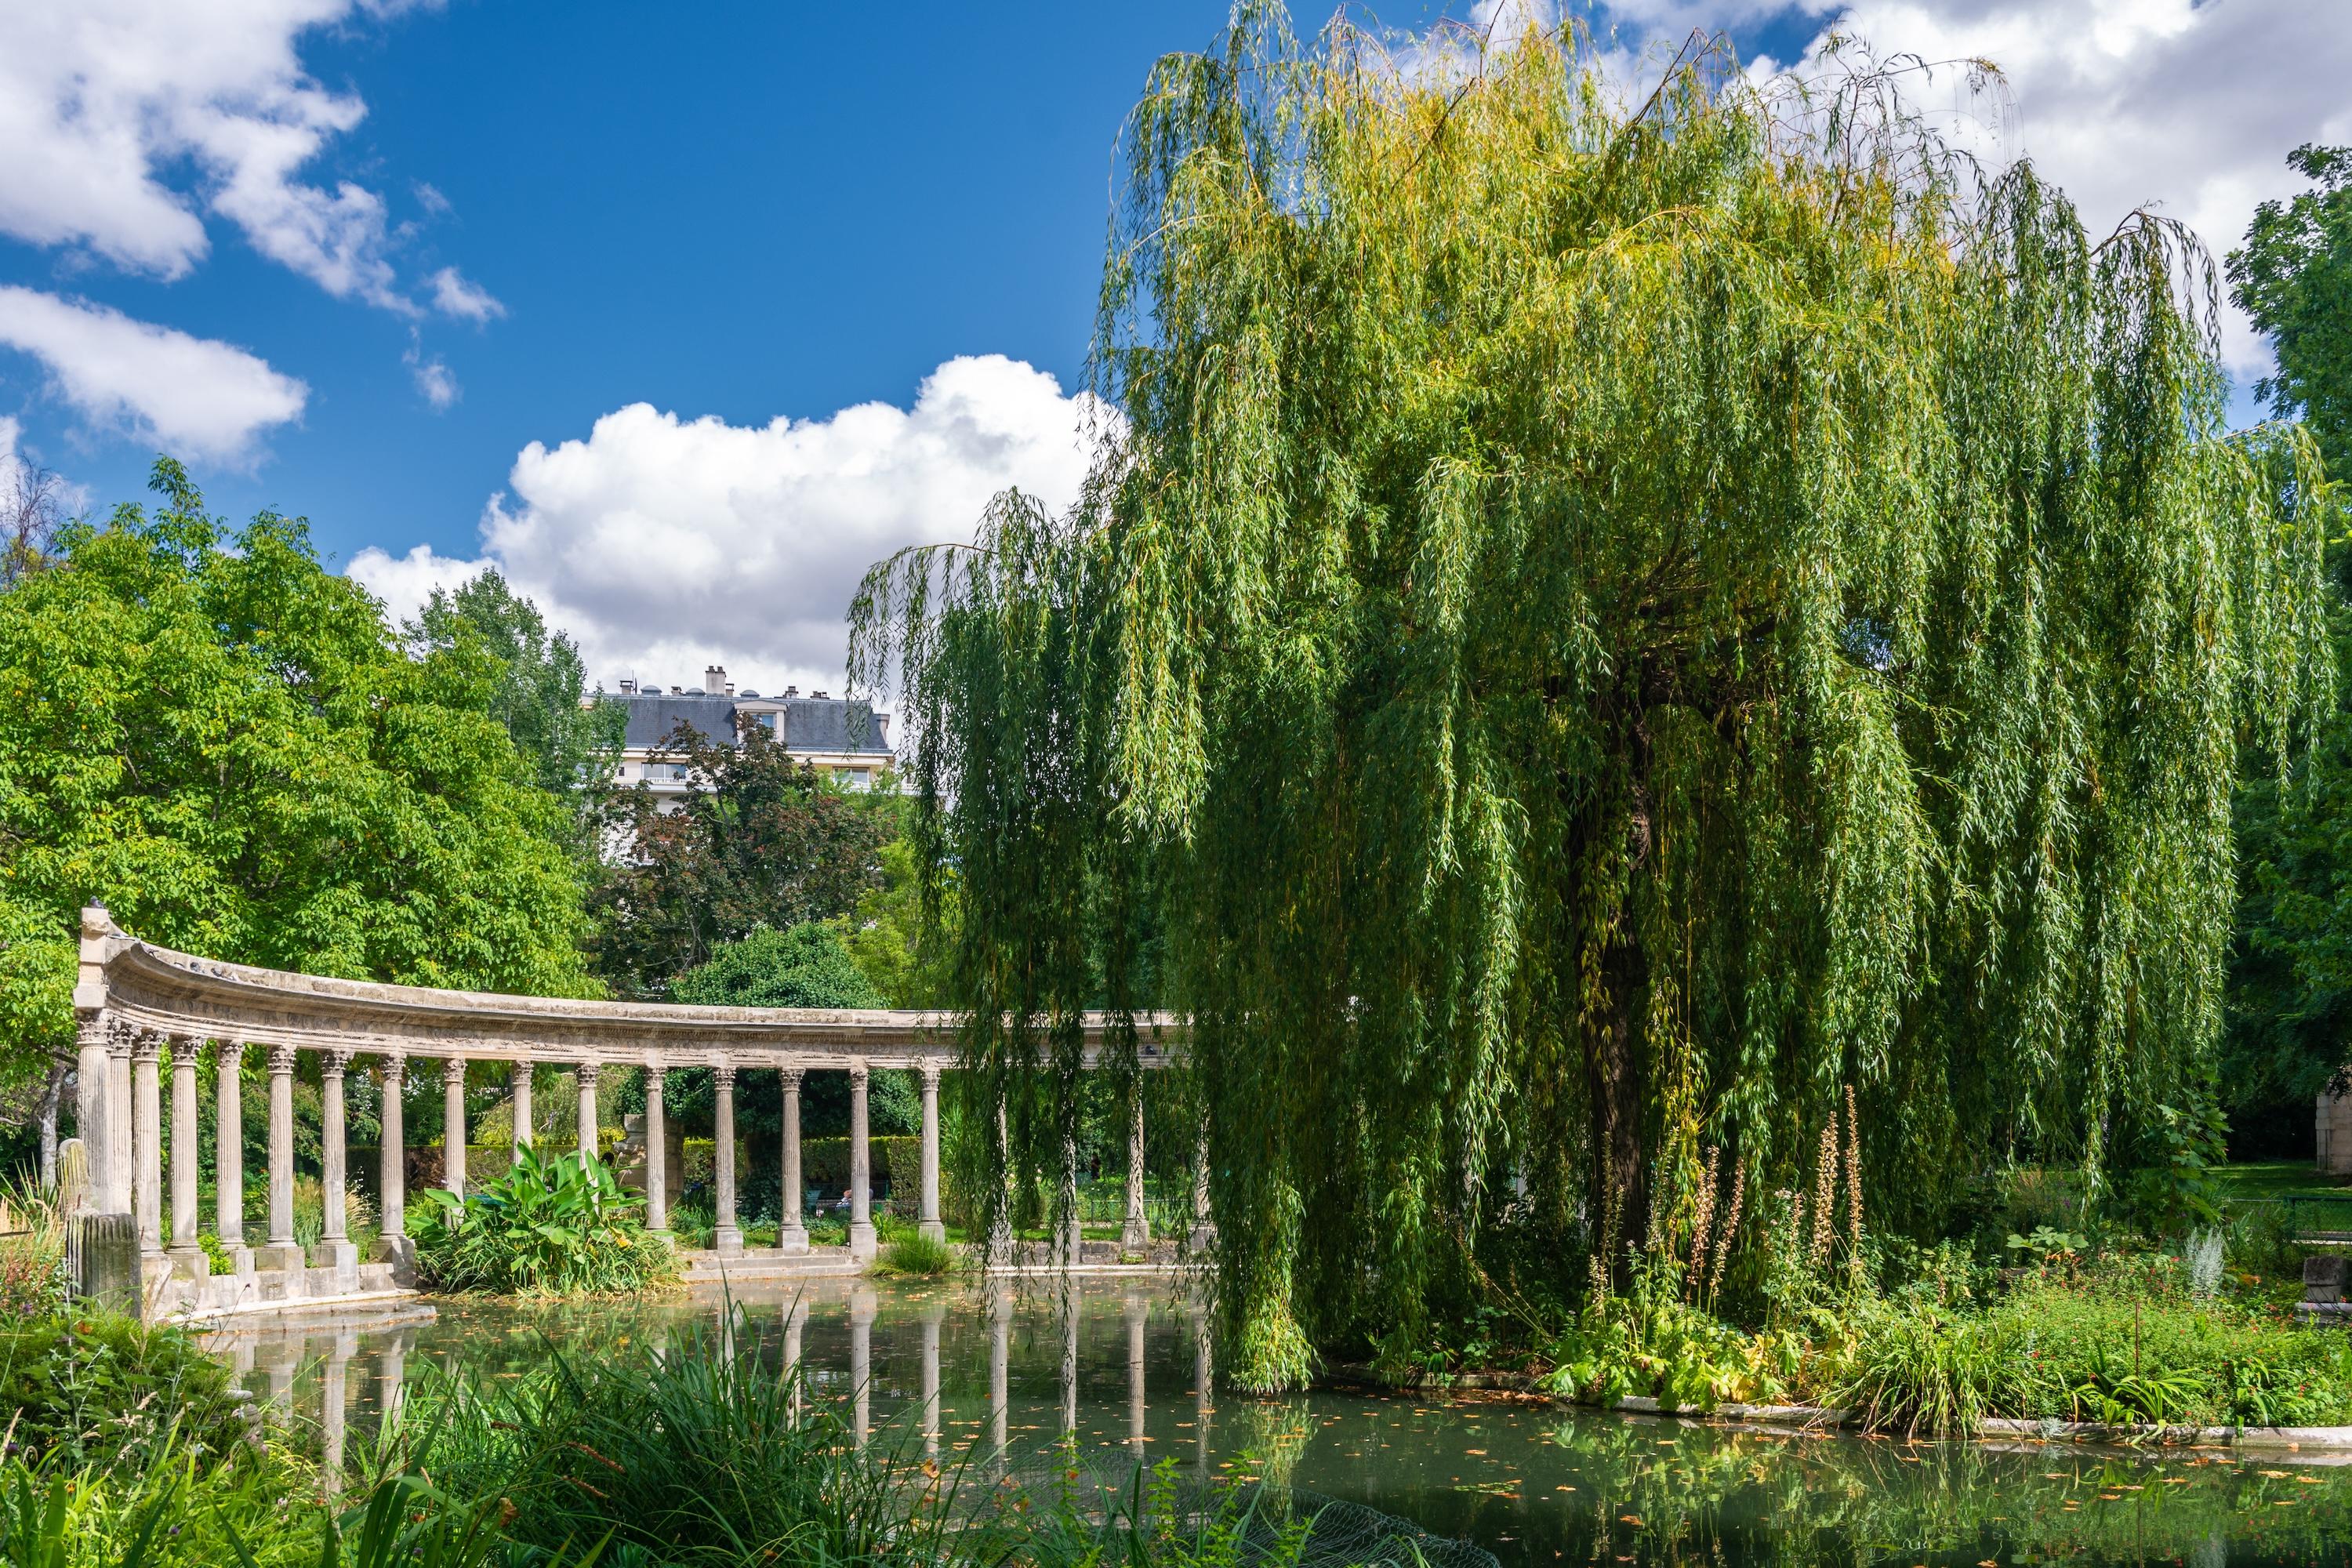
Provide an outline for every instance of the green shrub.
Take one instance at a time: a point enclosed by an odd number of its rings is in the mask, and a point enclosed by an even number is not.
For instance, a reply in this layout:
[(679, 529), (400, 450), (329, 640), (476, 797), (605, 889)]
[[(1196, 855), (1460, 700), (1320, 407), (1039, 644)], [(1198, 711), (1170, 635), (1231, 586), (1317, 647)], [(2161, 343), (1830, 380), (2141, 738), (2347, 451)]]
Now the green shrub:
[(954, 1250), (944, 1242), (917, 1233), (894, 1241), (881, 1251), (871, 1269), (875, 1274), (936, 1277), (951, 1273), (959, 1262)]
[(126, 1456), (137, 1460), (176, 1447), (202, 1456), (222, 1454), (243, 1439), (247, 1428), (227, 1372), (179, 1329), (144, 1325), (129, 1316), (92, 1310), (63, 1312), (0, 1331), (0, 1400), (19, 1451), (32, 1457), (57, 1456), (57, 1463), (69, 1467)]
[(604, 1162), (576, 1154), (543, 1158), (526, 1148), (517, 1161), (461, 1201), (442, 1188), (425, 1188), (432, 1214), (415, 1233), (419, 1268), (432, 1283), (444, 1289), (530, 1295), (563, 1295), (635, 1291), (674, 1282), (677, 1262), (667, 1243), (643, 1227), (642, 1199), (623, 1190)]
[(1902, 1303), (1873, 1303), (1854, 1321), (1843, 1373), (1827, 1395), (1829, 1403), (1853, 1410), (1871, 1430), (1902, 1427), (1907, 1433), (1972, 1434), (1989, 1415), (2015, 1413), (2029, 1404), (2033, 1371), (2025, 1332), (2018, 1323), (1922, 1296)]

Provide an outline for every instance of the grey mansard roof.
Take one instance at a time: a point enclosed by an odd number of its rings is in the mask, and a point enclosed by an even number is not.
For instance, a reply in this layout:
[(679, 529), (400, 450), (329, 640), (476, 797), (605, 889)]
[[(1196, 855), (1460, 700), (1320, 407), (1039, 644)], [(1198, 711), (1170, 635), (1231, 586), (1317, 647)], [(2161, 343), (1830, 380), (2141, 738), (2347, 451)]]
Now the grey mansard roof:
[[(791, 751), (866, 753), (884, 759), (893, 754), (885, 739), (885, 723), (875, 719), (869, 703), (860, 700), (791, 697), (772, 700), (782, 704), (783, 731), (780, 738)], [(738, 698), (648, 693), (606, 694), (603, 700), (625, 704), (627, 714), (624, 742), (628, 749), (652, 749), (661, 745), (681, 721), (709, 739), (731, 742), (737, 732)]]

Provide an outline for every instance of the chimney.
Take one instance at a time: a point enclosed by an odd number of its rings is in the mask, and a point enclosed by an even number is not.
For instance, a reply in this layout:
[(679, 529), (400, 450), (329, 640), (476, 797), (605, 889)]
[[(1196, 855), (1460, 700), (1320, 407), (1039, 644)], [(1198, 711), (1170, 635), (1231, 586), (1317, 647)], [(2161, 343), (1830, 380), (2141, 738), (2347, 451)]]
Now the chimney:
[(724, 694), (732, 698), (736, 693), (735, 684), (731, 681), (728, 681), (724, 683)]
[(719, 695), (728, 689), (724, 667), (713, 665), (706, 668), (703, 689), (707, 693), (715, 696)]
[(796, 698), (800, 695), (798, 686), (790, 684), (783, 694), (787, 698)]
[(618, 682), (618, 690), (625, 695), (635, 693), (636, 684), (633, 678), (621, 678)]

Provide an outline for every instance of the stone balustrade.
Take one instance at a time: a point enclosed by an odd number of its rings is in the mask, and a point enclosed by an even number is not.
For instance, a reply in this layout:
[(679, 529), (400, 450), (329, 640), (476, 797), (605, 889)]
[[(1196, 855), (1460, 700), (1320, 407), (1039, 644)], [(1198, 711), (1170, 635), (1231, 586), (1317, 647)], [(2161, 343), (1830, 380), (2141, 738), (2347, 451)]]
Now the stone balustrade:
[[(740, 1073), (776, 1072), (782, 1096), (781, 1257), (808, 1255), (800, 1141), (800, 1092), (809, 1071), (846, 1072), (851, 1100), (848, 1256), (860, 1262), (875, 1255), (866, 1089), (874, 1068), (912, 1068), (921, 1084), (919, 1228), (940, 1238), (939, 1085), (957, 1054), (952, 1016), (914, 1011), (702, 1007), (473, 994), (335, 979), (216, 963), (132, 940), (96, 906), (85, 911), (79, 981), (79, 1125), (90, 1163), (92, 1210), (134, 1215), (152, 1312), (206, 1315), (294, 1301), (352, 1298), (413, 1288), (414, 1248), (407, 1234), (402, 1095), (414, 1061), (439, 1061), (445, 1091), (443, 1179), (454, 1193), (467, 1188), (467, 1072), (473, 1062), (500, 1062), (510, 1075), (518, 1146), (530, 1136), (530, 1074), (537, 1064), (555, 1064), (576, 1073), (580, 1147), (596, 1148), (601, 1070), (609, 1066), (646, 1069), (646, 1223), (667, 1232), (670, 1202), (662, 1076), (667, 1068), (709, 1068), (715, 1075), (715, 1252), (723, 1259), (745, 1255), (738, 1213), (734, 1098)], [(383, 1105), (377, 1255), (362, 1261), (348, 1233), (345, 1089), (352, 1070), (375, 1074)], [(300, 1052), (319, 1059), (324, 1222), (315, 1249), (295, 1241), (293, 1081)], [(257, 1249), (244, 1236), (243, 1060), (247, 1050), (265, 1051), (268, 1069), (268, 1231)], [(198, 1238), (198, 1058), (209, 1040), (217, 1062), (215, 1233), (229, 1267), (218, 1274)], [(1126, 1246), (1146, 1242), (1140, 1099), (1129, 1135)], [(1164, 1019), (1138, 1024), (1137, 1059), (1147, 1068), (1168, 1065)], [(1112, 1048), (1115, 1022), (1092, 1016), (1084, 1024), (1090, 1058)], [(171, 1121), (166, 1140), (158, 1070), (169, 1057)], [(171, 1149), (167, 1232), (162, 1151)], [(1075, 1224), (1065, 1263), (1080, 1261)]]

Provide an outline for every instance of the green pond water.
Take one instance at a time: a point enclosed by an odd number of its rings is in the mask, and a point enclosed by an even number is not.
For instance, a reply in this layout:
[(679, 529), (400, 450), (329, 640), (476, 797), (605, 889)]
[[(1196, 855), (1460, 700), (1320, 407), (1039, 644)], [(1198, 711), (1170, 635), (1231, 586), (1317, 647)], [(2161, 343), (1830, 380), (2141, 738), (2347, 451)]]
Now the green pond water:
[[(971, 1282), (922, 1285), (828, 1279), (736, 1287), (729, 1343), (769, 1366), (800, 1356), (820, 1396), (835, 1398), (881, 1443), (981, 1476), (1051, 1474), (1066, 1430), (1096, 1478), (1128, 1476), (1139, 1458), (1202, 1478), (1256, 1479), (1402, 1518), (1437, 1536), (1470, 1541), (1506, 1564), (2352, 1564), (2352, 1470), (2308, 1455), (2084, 1447), (2063, 1442), (1923, 1444), (1762, 1431), (1562, 1408), (1510, 1395), (1323, 1392), (1270, 1402), (1202, 1388), (1209, 1356), (1197, 1313), (1176, 1287), (1037, 1284), (990, 1297)], [(488, 1378), (520, 1376), (555, 1352), (591, 1356), (730, 1321), (724, 1298), (703, 1294), (644, 1304), (548, 1309), (443, 1301), (428, 1321), (256, 1327), (210, 1337), (255, 1393), (282, 1401), (333, 1451), (362, 1439), (395, 1391), (438, 1370)]]

